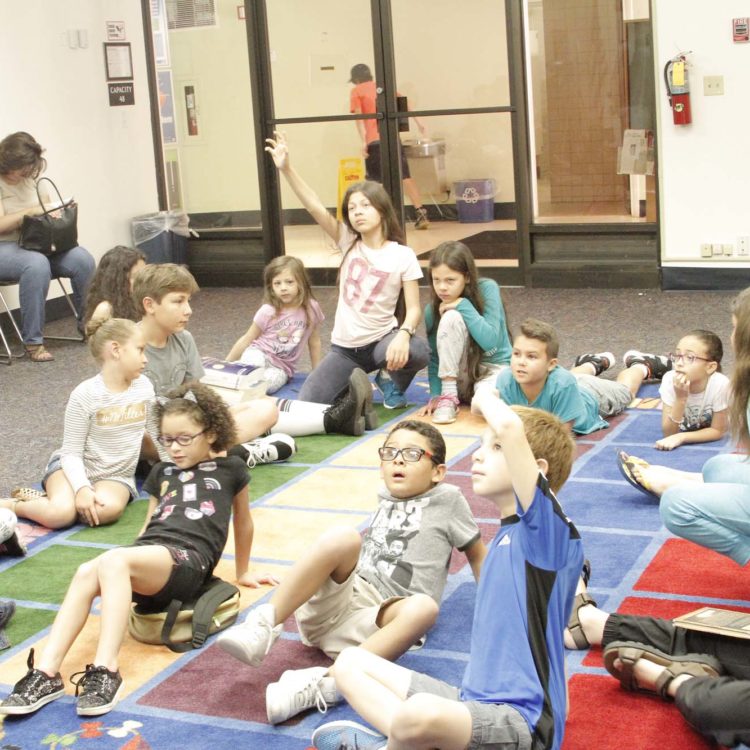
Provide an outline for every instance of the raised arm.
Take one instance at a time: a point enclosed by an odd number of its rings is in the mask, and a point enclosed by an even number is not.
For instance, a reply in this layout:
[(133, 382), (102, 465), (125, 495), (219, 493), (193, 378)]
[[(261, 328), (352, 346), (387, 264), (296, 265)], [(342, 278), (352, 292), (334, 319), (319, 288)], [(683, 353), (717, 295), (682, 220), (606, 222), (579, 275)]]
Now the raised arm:
[(527, 440), (523, 424), (519, 416), (504, 402), (485, 389), (479, 389), (472, 402), (483, 416), (494, 433), (497, 443), (502, 449), (509, 470), (514, 491), (524, 512), (528, 509), (533, 500), (540, 469)]
[(283, 174), (289, 185), (304, 207), (308, 211), (319, 226), (334, 240), (338, 240), (339, 224), (335, 217), (328, 211), (312, 188), (307, 184), (291, 166), (289, 157), (289, 153), (285, 135), (279, 131), (274, 131), (274, 138), (265, 139), (268, 145), (265, 149), (271, 156), (278, 170)]

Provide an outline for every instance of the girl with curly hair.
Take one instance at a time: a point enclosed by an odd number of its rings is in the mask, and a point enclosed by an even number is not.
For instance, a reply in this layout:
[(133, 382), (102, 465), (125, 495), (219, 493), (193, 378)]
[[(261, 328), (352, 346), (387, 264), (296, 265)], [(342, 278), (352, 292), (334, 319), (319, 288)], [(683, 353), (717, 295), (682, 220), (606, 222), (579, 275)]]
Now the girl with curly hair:
[(210, 577), (227, 542), (229, 523), (233, 515), (236, 575), (238, 584), (249, 587), (277, 583), (273, 577), (253, 574), (248, 570), (254, 529), (249, 507), (247, 466), (238, 458), (223, 453), (235, 440), (234, 422), (221, 398), (205, 386), (190, 382), (173, 391), (160, 405), (160, 444), (166, 448), (171, 460), (156, 464), (143, 486), (150, 496), (144, 528), (132, 545), (112, 549), (78, 567), (35, 669), (33, 648), (28, 659), (28, 671), (0, 706), (0, 714), (29, 714), (64, 694), (64, 684), (59, 671), (62, 661), (85, 624), (94, 598), (101, 596), (100, 635), (95, 656), (74, 681), (77, 696), (76, 709), (79, 716), (94, 716), (108, 713), (116, 704), (124, 686), (117, 656), (126, 630), (132, 600), (155, 611), (166, 608), (172, 600), (191, 601)]
[(146, 256), (139, 250), (125, 246), (115, 246), (103, 255), (91, 280), (87, 295), (84, 322), (86, 333), (90, 334), (90, 327), (96, 322), (101, 322), (112, 317), (123, 318), (138, 322), (142, 317), (132, 298), (133, 283), (135, 276), (146, 264)]

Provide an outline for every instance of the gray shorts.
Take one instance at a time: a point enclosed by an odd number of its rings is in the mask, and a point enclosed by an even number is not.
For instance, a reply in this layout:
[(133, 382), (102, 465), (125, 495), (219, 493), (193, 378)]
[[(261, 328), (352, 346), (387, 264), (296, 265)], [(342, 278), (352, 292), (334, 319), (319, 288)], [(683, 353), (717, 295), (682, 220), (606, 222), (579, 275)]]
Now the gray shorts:
[[(45, 469), (41, 483), (42, 487), (46, 492), (46, 485), (47, 481), (52, 474), (59, 470), (62, 470), (61, 457), (58, 455), (53, 455), (50, 459)], [(112, 478), (107, 480), (121, 483), (127, 488), (130, 494), (128, 501), (128, 503), (138, 499), (139, 495), (136, 488), (121, 478), (117, 477)]]
[(527, 722), (517, 710), (506, 704), (493, 704), (474, 701), (461, 701), (458, 688), (422, 673), (412, 672), (408, 694), (408, 698), (417, 693), (427, 693), (463, 703), (469, 711), (472, 721), (471, 740), (466, 750), (530, 750), (533, 741)]
[(632, 403), (633, 397), (628, 387), (621, 383), (591, 375), (574, 373), (580, 388), (584, 389), (595, 397), (599, 406), (599, 412), (602, 417), (612, 417), (621, 413)]

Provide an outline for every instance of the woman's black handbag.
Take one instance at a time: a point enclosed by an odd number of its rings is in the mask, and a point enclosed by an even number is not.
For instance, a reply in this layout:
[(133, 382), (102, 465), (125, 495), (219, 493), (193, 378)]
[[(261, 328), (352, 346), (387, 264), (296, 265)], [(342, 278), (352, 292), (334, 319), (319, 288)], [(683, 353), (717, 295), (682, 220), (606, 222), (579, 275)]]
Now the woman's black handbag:
[[(64, 203), (59, 191), (51, 179), (43, 177), (36, 184), (37, 196), (44, 213), (37, 216), (25, 216), (21, 228), (18, 243), (22, 248), (42, 253), (47, 256), (54, 256), (77, 246), (77, 220), (78, 206), (73, 200)], [(59, 201), (59, 206), (48, 210), (44, 205), (39, 190), (39, 186), (42, 180), (48, 181), (57, 193)]]

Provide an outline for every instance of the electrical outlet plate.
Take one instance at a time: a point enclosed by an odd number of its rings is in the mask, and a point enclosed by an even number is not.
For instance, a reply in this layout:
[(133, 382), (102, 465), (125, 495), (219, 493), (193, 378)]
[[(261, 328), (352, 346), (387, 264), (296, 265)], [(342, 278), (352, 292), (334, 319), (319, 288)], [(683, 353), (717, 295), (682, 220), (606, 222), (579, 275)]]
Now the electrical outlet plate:
[(724, 256), (730, 257), (734, 255), (734, 246), (731, 244), (723, 244), (722, 247), (722, 251)]
[(713, 249), (711, 243), (702, 243), (700, 247), (701, 253), (701, 257), (708, 258), (712, 257), (713, 253)]
[(744, 236), (738, 238), (737, 247), (737, 256), (746, 256), (750, 255), (750, 236)]
[(703, 80), (704, 84), (704, 96), (716, 96), (724, 94), (724, 77), (719, 75), (720, 76), (704, 76)]

